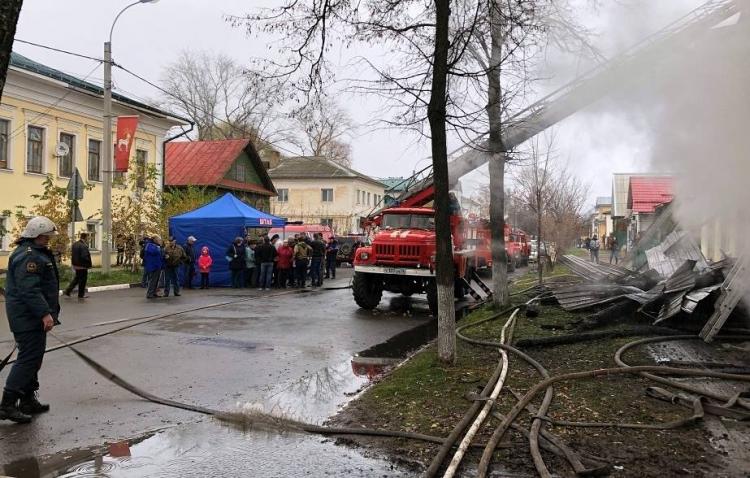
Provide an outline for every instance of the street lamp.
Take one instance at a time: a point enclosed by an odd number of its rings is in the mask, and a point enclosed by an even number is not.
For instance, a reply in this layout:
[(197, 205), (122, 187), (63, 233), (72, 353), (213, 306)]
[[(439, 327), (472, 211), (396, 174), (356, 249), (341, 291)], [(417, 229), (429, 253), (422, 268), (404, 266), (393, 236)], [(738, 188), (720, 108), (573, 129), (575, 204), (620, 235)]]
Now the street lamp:
[(112, 66), (111, 51), (112, 37), (116, 22), (125, 11), (134, 6), (143, 3), (155, 3), (159, 0), (139, 0), (124, 7), (116, 16), (111, 27), (108, 41), (104, 43), (104, 133), (103, 137), (104, 173), (102, 209), (103, 223), (102, 246), (102, 271), (106, 274), (110, 272), (111, 264), (111, 241), (112, 217), (111, 202), (113, 173), (112, 110), (112, 91), (111, 70)]

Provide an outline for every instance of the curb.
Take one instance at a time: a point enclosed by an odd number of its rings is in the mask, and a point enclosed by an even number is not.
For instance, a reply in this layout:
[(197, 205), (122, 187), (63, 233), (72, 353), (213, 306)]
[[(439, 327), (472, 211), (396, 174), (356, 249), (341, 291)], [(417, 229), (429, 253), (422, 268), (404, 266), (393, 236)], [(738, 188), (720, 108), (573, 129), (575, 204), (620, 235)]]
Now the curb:
[[(116, 284), (101, 286), (88, 287), (86, 290), (88, 293), (101, 292), (108, 291), (121, 290), (140, 287), (142, 285), (139, 283), (129, 283), (124, 284)], [(59, 295), (63, 295), (63, 290), (59, 290)]]

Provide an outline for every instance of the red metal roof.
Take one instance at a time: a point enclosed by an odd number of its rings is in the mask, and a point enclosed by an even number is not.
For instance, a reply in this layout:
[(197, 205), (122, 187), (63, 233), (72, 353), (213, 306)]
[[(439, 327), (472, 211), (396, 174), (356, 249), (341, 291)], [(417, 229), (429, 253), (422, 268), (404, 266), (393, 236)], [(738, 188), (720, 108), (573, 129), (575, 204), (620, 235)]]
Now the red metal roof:
[(228, 189), (245, 191), (272, 196), (274, 192), (263, 186), (226, 179), (226, 174), (239, 155), (249, 146), (250, 140), (246, 139), (235, 139), (231, 140), (170, 142), (166, 146), (166, 172), (165, 185), (170, 186), (185, 186), (190, 185), (222, 187)]
[(628, 208), (637, 213), (647, 213), (654, 212), (655, 208), (660, 205), (671, 202), (673, 198), (673, 178), (668, 176), (632, 176), (630, 180), (628, 199)]

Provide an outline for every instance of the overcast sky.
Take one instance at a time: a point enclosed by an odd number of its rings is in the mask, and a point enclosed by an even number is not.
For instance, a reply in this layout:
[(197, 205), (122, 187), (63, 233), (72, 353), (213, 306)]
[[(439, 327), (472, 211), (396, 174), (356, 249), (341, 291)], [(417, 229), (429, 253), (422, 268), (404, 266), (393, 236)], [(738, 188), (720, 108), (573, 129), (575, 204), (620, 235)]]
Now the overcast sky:
[[(263, 38), (249, 37), (241, 29), (233, 28), (223, 19), (225, 14), (241, 14), (258, 5), (257, 1), (235, 0), (162, 0), (155, 4), (137, 5), (126, 12), (117, 23), (113, 39), (113, 56), (116, 61), (150, 80), (158, 81), (163, 66), (185, 49), (205, 50), (225, 53), (245, 64), (249, 58), (265, 55), (268, 50)], [(611, 173), (650, 171), (650, 137), (635, 111), (629, 111), (605, 101), (562, 122), (556, 130), (558, 156), (585, 182), (591, 184), (590, 197), (610, 195)], [(125, 0), (25, 0), (16, 35), (19, 39), (50, 45), (100, 58), (104, 43), (116, 13), (129, 2)], [(600, 0), (598, 8), (591, 10), (591, 0), (579, 0), (582, 23), (597, 33), (593, 41), (603, 54), (609, 57), (688, 12), (700, 4), (700, 0)], [(360, 127), (351, 141), (355, 168), (369, 175), (380, 177), (408, 174), (427, 165), (429, 160), (428, 140), (401, 131)], [(17, 43), (14, 50), (32, 59), (84, 78), (95, 66), (95, 62)], [(550, 79), (537, 87), (540, 92), (565, 82), (577, 71), (583, 71), (588, 66), (579, 59), (551, 53), (544, 76)], [(370, 121), (382, 105), (373, 99), (339, 95), (339, 102), (359, 124)], [(160, 94), (151, 87), (115, 69), (113, 81), (116, 89), (125, 95), (146, 100), (158, 98)], [(485, 179), (482, 174), (466, 177), (465, 189)], [(101, 66), (88, 77), (90, 81), (102, 84)]]

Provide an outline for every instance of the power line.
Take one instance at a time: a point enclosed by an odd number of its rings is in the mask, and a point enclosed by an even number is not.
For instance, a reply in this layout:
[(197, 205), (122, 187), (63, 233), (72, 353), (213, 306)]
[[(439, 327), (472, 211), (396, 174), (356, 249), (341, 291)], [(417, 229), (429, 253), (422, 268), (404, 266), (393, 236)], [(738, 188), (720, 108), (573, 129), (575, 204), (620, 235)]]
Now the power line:
[[(103, 59), (42, 44), (16, 38), (14, 41), (25, 44), (77, 57), (91, 60), (103, 63)], [(120, 69), (171, 97), (183, 101), (183, 99), (178, 97), (173, 93), (163, 88), (157, 84), (113, 61), (112, 65)], [(231, 125), (227, 120), (216, 117), (212, 112), (206, 110), (195, 104), (191, 104), (191, 106), (209, 116), (214, 120)], [(300, 154), (277, 144), (266, 141), (269, 144), (289, 154), (296, 156)], [(38, 116), (35, 120), (47, 112), (59, 103), (70, 92), (68, 92), (43, 113)], [(92, 70), (84, 79), (88, 78), (93, 72)], [(16, 132), (12, 133), (15, 137)]]
[[(69, 89), (52, 104), (47, 107), (44, 111), (40, 113), (30, 121), (26, 121), (9, 134), (8, 137), (9, 140), (14, 138), (21, 134), (21, 131), (25, 130), (26, 126), (30, 123), (34, 123), (48, 113), (54, 108), (58, 105), (70, 94), (74, 91), (76, 91), (75, 88), (69, 87)], [(82, 78), (84, 81), (92, 75), (101, 65), (97, 64), (87, 75)]]
[(50, 46), (28, 41), (17, 38), (13, 41), (45, 49), (78, 57), (93, 60), (102, 63), (103, 59), (90, 56), (61, 49)]
[[(180, 101), (184, 101), (184, 99), (167, 90), (155, 83), (117, 63), (113, 62), (113, 66), (118, 68), (153, 87), (165, 94)], [(190, 102), (190, 106), (209, 116), (214, 120), (228, 124), (231, 126), (231, 123), (224, 119), (215, 116), (213, 112), (204, 109), (200, 106)], [(267, 143), (291, 155), (298, 156), (299, 154), (277, 144), (264, 140)]]

